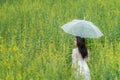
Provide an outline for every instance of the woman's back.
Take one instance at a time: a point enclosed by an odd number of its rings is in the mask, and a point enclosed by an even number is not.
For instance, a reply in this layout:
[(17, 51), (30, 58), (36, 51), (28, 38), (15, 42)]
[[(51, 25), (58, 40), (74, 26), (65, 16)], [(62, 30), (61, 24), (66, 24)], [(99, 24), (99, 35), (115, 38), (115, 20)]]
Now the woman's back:
[[(72, 67), (75, 68), (74, 74), (75, 72), (75, 78), (78, 78), (79, 76), (79, 74), (83, 76), (85, 78), (82, 80), (90, 80), (90, 73), (89, 68), (86, 61), (89, 60), (87, 58), (89, 57), (87, 57), (83, 59), (81, 55), (81, 52), (80, 54), (78, 48), (74, 48), (76, 49), (73, 49), (72, 56)], [(81, 80), (81, 78), (79, 79)]]

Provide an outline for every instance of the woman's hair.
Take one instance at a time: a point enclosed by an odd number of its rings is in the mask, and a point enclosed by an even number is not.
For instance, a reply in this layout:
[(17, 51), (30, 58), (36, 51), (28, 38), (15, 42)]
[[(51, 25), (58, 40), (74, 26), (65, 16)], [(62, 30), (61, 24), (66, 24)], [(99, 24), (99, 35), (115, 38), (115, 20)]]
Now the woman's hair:
[(81, 54), (83, 59), (88, 56), (88, 53), (87, 48), (85, 44), (85, 39), (78, 36), (76, 36), (77, 43), (78, 49)]

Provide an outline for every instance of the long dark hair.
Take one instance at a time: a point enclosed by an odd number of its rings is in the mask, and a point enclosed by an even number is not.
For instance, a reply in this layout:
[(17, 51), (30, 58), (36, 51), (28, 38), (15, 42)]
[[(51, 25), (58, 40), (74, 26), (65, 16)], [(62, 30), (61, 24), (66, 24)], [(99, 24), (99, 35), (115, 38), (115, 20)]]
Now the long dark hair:
[(83, 59), (88, 56), (88, 53), (87, 48), (85, 44), (85, 38), (82, 38), (78, 36), (76, 36), (77, 45), (79, 52), (80, 52)]

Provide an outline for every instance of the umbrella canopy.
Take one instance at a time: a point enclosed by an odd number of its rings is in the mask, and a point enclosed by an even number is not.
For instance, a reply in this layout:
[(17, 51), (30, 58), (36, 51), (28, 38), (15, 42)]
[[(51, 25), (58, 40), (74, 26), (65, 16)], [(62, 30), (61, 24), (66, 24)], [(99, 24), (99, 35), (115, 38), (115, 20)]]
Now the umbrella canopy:
[(71, 34), (75, 36), (78, 36), (86, 38), (97, 38), (102, 36), (103, 34), (96, 25), (95, 26), (92, 22), (84, 20), (72, 20), (72, 21), (65, 24), (61, 27), (65, 32)]

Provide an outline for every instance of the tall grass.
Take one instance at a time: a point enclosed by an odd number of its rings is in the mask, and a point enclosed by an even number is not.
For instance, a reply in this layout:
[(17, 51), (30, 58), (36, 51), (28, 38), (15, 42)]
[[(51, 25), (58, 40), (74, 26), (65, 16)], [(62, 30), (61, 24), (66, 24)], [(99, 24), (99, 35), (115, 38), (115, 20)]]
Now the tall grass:
[(71, 53), (73, 48), (75, 47), (73, 43), (74, 39), (74, 36), (65, 33), (61, 30), (60, 26), (61, 26), (67, 22), (72, 20), (75, 19), (82, 19), (86, 16), (86, 20), (89, 20), (93, 22), (100, 28), (104, 35), (104, 36), (98, 39), (87, 39), (87, 45), (90, 50), (90, 62), (89, 60), (88, 65), (90, 68), (91, 76), (92, 80), (119, 80), (120, 78), (120, 42), (119, 43), (120, 37), (119, 24), (120, 18), (120, 8), (119, 10), (120, 4), (119, 6), (120, 2), (119, 0), (108, 0), (110, 1), (104, 0), (105, 1), (100, 0), (96, 1), (96, 0), (60, 0), (24, 0), (0, 0), (0, 80), (74, 80), (73, 72), (71, 68)]

